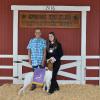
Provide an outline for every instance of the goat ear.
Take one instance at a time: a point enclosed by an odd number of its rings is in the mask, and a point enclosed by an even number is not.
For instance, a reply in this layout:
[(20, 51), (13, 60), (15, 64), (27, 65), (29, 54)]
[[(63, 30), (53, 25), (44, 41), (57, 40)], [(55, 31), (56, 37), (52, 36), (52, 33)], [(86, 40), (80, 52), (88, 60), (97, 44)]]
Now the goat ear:
[(48, 69), (48, 67), (45, 68)]

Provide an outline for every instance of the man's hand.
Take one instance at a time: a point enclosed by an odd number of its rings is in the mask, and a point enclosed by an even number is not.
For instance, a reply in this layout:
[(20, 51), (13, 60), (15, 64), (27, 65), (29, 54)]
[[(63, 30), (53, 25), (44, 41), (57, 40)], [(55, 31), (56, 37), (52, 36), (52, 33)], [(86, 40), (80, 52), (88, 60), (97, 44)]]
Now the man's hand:
[(45, 47), (43, 53), (43, 58), (41, 66), (42, 64), (43, 68), (45, 63), (46, 57), (46, 49)]
[(29, 61), (30, 65), (32, 65), (32, 62), (30, 58)]
[(32, 65), (31, 56), (31, 50), (29, 48), (28, 51), (29, 61), (30, 65)]
[(44, 66), (44, 62), (43, 61), (41, 65), (42, 65), (43, 68)]

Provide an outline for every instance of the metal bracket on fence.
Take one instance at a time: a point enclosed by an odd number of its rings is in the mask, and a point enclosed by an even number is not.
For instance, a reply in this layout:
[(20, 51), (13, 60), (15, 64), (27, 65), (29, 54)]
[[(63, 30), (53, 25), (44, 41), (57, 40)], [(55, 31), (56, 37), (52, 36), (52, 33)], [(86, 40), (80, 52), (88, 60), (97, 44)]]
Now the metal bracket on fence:
[(15, 63), (22, 63), (22, 61), (12, 61)]
[[(16, 78), (19, 79), (19, 76), (15, 76), (12, 78)], [(25, 78), (22, 78), (23, 81)]]

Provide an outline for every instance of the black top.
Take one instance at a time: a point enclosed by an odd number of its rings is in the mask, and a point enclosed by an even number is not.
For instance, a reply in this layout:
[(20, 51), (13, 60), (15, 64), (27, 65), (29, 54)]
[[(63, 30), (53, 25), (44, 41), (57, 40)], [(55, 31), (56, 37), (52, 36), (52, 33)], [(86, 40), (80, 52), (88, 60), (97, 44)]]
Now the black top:
[(49, 44), (49, 46), (47, 50), (47, 53), (46, 58), (48, 59), (52, 57), (54, 57), (56, 59), (56, 63), (58, 61), (60, 61), (60, 59), (63, 55), (62, 47), (60, 43), (58, 42), (56, 47), (54, 44)]

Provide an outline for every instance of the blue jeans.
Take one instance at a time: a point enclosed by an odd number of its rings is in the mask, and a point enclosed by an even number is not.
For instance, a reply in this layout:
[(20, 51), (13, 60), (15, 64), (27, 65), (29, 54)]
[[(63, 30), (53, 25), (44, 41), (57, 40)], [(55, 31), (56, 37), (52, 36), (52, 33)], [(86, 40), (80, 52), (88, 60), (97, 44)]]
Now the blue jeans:
[(32, 66), (32, 71), (34, 72), (35, 69), (39, 67), (40, 68), (45, 68), (41, 65), (37, 65), (39, 66)]

